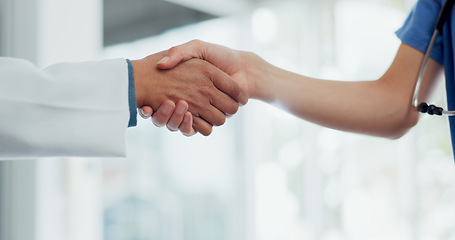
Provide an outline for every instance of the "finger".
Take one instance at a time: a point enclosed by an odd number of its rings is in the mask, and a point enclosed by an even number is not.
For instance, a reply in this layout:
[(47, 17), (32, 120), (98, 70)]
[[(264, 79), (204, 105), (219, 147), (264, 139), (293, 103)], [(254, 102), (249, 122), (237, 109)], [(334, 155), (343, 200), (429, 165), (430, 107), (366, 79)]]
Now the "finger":
[(218, 109), (211, 105), (201, 113), (200, 112), (200, 117), (208, 123), (214, 126), (220, 126), (224, 124), (226, 120), (226, 115)]
[(174, 102), (170, 100), (166, 100), (166, 101), (162, 103), (162, 104), (157, 111), (153, 114), (153, 119), (152, 117), (153, 122), (157, 127), (161, 127), (165, 126), (168, 122), (175, 108), (175, 104)]
[(231, 96), (226, 93), (226, 89), (233, 88), (237, 88), (231, 91), (237, 91), (241, 87), (232, 80), (233, 79), (223, 72), (216, 69), (209, 74), (211, 74), (210, 78), (215, 86), (220, 91), (216, 91), (212, 97), (210, 102), (214, 107), (218, 109), (226, 115), (233, 115), (238, 111), (239, 107), (239, 103)]
[(184, 116), (184, 118), (181, 125), (180, 124), (179, 129), (182, 133), (184, 135), (188, 137), (192, 136), (196, 134), (196, 132), (193, 127), (193, 120), (192, 115), (190, 112), (186, 112)]
[(144, 106), (138, 109), (138, 111), (139, 115), (144, 119), (148, 119), (153, 115), (153, 111), (152, 107), (148, 106)]
[(203, 59), (204, 53), (204, 43), (198, 40), (194, 40), (187, 43), (177, 46), (171, 48), (168, 52), (166, 56), (160, 60), (157, 64), (158, 68), (163, 69), (171, 69), (177, 65), (181, 62), (188, 60), (192, 58), (198, 58)]
[(176, 104), (175, 110), (167, 123), (167, 125), (168, 129), (172, 131), (177, 131), (182, 123), (186, 112), (187, 112), (188, 108), (188, 104), (185, 101), (181, 100)]
[(219, 110), (220, 111), (226, 116), (230, 116), (234, 114), (238, 111), (239, 107), (239, 103), (227, 95), (222, 92), (218, 92), (220, 93), (212, 97), (211, 102), (212, 106)]
[(213, 126), (204, 120), (198, 117), (194, 117), (193, 115), (193, 124), (194, 130), (200, 133), (205, 136), (209, 136), (211, 134)]
[(229, 75), (218, 69), (215, 69), (210, 72), (211, 76), (210, 76), (212, 81), (216, 88), (223, 92), (235, 100), (243, 105), (247, 103), (248, 99), (248, 96), (245, 91), (241, 88), (239, 84), (232, 79)]

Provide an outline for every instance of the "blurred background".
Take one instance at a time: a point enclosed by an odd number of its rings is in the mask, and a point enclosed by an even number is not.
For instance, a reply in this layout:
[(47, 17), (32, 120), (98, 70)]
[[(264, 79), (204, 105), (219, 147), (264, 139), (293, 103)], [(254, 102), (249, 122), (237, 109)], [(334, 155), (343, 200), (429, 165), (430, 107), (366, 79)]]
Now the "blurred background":
[[(196, 136), (190, 138), (155, 127), (150, 121), (140, 120), (137, 127), (128, 130), (128, 159), (47, 159), (0, 162), (0, 240), (6, 240), (210, 240), (358, 240), (424, 240), (455, 239), (455, 170), (446, 118), (422, 117), (418, 125), (400, 140), (390, 140), (352, 134), (319, 127), (288, 114), (284, 108), (252, 100), (209, 137)], [(309, 76), (347, 81), (376, 79), (383, 74), (391, 62), (400, 43), (394, 33), (403, 23), (415, 0), (94, 0), (0, 0), (0, 55), (28, 59), (41, 67), (62, 61), (81, 61), (123, 57), (137, 59), (194, 39), (198, 39), (256, 53), (277, 66)], [(444, 87), (442, 83), (436, 90), (432, 101), (445, 105)]]

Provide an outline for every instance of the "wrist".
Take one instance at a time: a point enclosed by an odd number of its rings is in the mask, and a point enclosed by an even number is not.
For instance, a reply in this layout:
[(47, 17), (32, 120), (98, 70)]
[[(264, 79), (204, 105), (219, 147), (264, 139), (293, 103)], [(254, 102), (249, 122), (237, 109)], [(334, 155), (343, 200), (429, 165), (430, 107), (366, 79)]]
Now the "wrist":
[(165, 79), (162, 79), (163, 75), (163, 71), (157, 68), (157, 62), (165, 56), (165, 52), (160, 52), (148, 56), (142, 59), (138, 60), (131, 61), (133, 66), (134, 72), (135, 91), (136, 95), (137, 103), (137, 107), (140, 108), (143, 106), (149, 106), (157, 110), (164, 100), (168, 99), (169, 88), (166, 84)]
[(248, 90), (250, 98), (258, 99), (264, 101), (269, 102), (273, 101), (273, 97), (272, 90), (274, 86), (273, 76), (274, 70), (276, 67), (270, 64), (257, 55), (252, 53), (249, 58), (248, 63), (246, 68), (247, 74), (248, 86)]
[(144, 61), (146, 60), (143, 59), (139, 60), (132, 60), (131, 63), (133, 67), (134, 79), (135, 90), (137, 107), (139, 108), (143, 106), (144, 106), (144, 84), (146, 78), (147, 80), (147, 75), (145, 71), (144, 70), (148, 68), (144, 67), (145, 64)]
[(130, 116), (128, 127), (133, 127), (137, 125), (137, 101), (135, 92), (134, 77), (134, 72), (132, 64), (130, 60), (126, 58), (128, 70), (128, 100)]

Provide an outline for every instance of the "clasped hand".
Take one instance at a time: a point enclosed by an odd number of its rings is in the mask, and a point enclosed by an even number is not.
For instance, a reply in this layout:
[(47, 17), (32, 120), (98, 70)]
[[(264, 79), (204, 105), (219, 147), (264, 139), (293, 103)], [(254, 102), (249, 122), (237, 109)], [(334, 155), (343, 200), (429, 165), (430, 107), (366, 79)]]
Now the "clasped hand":
[(249, 97), (246, 86), (242, 82), (234, 81), (234, 77), (241, 78), (242, 72), (236, 72), (225, 63), (218, 61), (206, 61), (210, 59), (201, 55), (203, 42), (193, 41), (186, 44), (152, 55), (140, 60), (132, 61), (134, 72), (136, 96), (140, 115), (144, 117), (151, 116), (155, 125), (161, 127), (166, 125), (170, 131), (180, 130), (185, 136), (191, 136), (199, 132), (203, 135), (210, 135), (214, 126), (219, 126), (225, 123), (226, 117), (237, 112), (240, 104), (245, 105)]

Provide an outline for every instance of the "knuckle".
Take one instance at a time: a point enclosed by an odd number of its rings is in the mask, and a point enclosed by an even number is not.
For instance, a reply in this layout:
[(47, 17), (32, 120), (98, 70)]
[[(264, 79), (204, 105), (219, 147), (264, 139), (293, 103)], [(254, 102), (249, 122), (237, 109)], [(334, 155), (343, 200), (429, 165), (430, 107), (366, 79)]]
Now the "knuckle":
[(174, 46), (169, 49), (169, 56), (173, 56), (179, 58), (179, 59), (183, 59), (184, 56), (183, 55), (182, 51), (181, 51), (179, 46)]
[(205, 59), (206, 53), (206, 44), (205, 42), (198, 39), (194, 39), (196, 40), (192, 40), (191, 43), (192, 46), (191, 47), (197, 52), (196, 54), (199, 58), (204, 59)]
[(178, 51), (178, 47), (176, 46), (174, 46), (169, 49), (169, 54), (172, 55), (176, 54)]
[(241, 93), (241, 88), (239, 84), (234, 84), (231, 89), (231, 91), (232, 97), (234, 97), (237, 101), (239, 97), (240, 97)]
[(207, 86), (201, 86), (201, 87), (197, 89), (198, 94), (203, 97), (205, 98), (209, 98), (209, 100), (212, 99), (213, 95), (211, 89)]
[(202, 45), (202, 41), (198, 39), (193, 39), (195, 40), (190, 41), (190, 43), (198, 47), (200, 47)]
[(233, 85), (231, 90), (232, 94), (235, 98), (238, 98), (239, 97), (241, 92), (242, 92), (242, 88), (241, 90), (239, 83), (238, 85), (237, 83)]

